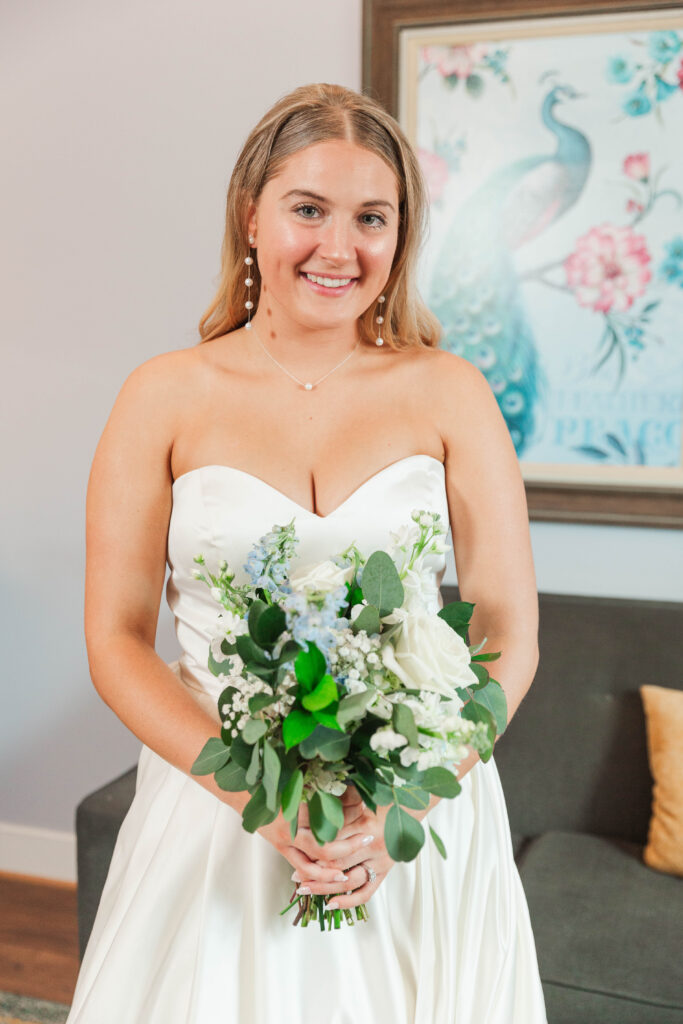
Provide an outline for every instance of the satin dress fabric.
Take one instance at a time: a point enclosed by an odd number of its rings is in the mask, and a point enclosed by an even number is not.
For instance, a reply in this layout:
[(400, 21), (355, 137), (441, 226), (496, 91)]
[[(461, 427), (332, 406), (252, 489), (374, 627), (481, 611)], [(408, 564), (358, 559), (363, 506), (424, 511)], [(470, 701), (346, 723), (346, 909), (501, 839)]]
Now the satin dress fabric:
[[(292, 926), (293, 913), (279, 916), (293, 891), (292, 867), (261, 835), (244, 832), (239, 815), (143, 744), (133, 802), (121, 826), (93, 928), (82, 963), (67, 1024), (345, 1024), (546, 1024), (546, 1013), (526, 900), (514, 860), (505, 802), (494, 758), (468, 771), (457, 799), (440, 801), (426, 819), (443, 839), (449, 856), (444, 861), (429, 837), (415, 861), (395, 864), (368, 904), (370, 921), (322, 933), (315, 922), (305, 929)], [(172, 670), (216, 721), (220, 684), (207, 668), (208, 647), (220, 609), (204, 583), (193, 578), (194, 556), (201, 553), (212, 570), (226, 557), (239, 583), (248, 581), (242, 567), (252, 545), (276, 523), (295, 521), (299, 542), (291, 568), (327, 558), (355, 542), (366, 555), (389, 544), (389, 532), (408, 522), (415, 507), (439, 512), (448, 524), (444, 466), (430, 455), (413, 455), (393, 462), (365, 481), (333, 513), (321, 518), (257, 477), (229, 466), (207, 465), (176, 478), (168, 540), (169, 577), (166, 592), (182, 654)], [(445, 570), (445, 555), (431, 554), (428, 564), (437, 588)], [(436, 588), (435, 612), (444, 602)]]

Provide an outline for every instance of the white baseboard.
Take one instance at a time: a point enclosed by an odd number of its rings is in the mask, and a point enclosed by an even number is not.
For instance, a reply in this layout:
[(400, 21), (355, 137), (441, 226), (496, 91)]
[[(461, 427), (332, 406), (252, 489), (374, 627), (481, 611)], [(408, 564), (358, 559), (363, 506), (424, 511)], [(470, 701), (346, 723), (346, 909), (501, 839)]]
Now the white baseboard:
[(75, 833), (45, 829), (0, 822), (0, 871), (38, 877), (46, 879), (71, 882), (77, 882), (76, 839)]

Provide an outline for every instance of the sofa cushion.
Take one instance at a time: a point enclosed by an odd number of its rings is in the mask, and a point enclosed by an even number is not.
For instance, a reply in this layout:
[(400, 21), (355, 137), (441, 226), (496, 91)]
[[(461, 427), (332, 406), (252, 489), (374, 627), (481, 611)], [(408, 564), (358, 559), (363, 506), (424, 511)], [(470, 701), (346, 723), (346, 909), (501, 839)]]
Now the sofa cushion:
[[(533, 926), (542, 981), (549, 987), (556, 986), (671, 1010), (683, 1010), (683, 882), (678, 878), (657, 872), (643, 864), (641, 845), (580, 833), (549, 832), (531, 841), (521, 858), (519, 867)], [(575, 1020), (606, 1019), (601, 1016), (590, 1017), (576, 1016)], [(662, 1020), (678, 1020), (678, 1016), (661, 1016)], [(623, 1015), (615, 1020), (632, 1019)], [(643, 1013), (642, 1020), (651, 1019)]]
[(652, 685), (643, 685), (640, 689), (646, 716), (648, 751), (651, 772), (654, 780), (652, 811), (647, 843), (643, 856), (645, 863), (652, 868), (683, 877), (683, 690), (674, 690)]

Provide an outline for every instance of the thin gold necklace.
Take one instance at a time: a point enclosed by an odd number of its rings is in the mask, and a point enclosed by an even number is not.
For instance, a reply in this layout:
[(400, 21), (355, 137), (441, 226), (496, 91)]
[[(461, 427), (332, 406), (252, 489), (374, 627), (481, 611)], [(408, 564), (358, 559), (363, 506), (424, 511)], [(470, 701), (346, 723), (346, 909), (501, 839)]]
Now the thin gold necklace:
[(345, 363), (351, 356), (360, 343), (360, 336), (356, 344), (343, 360), (316, 381), (314, 382), (305, 382), (299, 379), (275, 359), (262, 342), (252, 320), (244, 328), (252, 330), (257, 340), (270, 359), (291, 378), (308, 391), (314, 388), (333, 372)]

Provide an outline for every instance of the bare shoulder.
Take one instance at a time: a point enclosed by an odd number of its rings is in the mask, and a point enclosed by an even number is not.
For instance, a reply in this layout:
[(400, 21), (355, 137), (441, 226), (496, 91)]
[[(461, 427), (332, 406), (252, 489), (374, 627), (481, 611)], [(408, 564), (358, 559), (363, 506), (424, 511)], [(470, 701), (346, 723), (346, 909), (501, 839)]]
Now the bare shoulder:
[(488, 435), (513, 448), (509, 433), (497, 401), (485, 376), (477, 367), (461, 356), (443, 349), (437, 348), (420, 352), (420, 357), (416, 364), (422, 383), (423, 393), (428, 394), (430, 414), (447, 450), (456, 451), (464, 444), (471, 448), (477, 437), (482, 443)]

